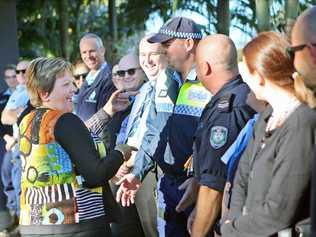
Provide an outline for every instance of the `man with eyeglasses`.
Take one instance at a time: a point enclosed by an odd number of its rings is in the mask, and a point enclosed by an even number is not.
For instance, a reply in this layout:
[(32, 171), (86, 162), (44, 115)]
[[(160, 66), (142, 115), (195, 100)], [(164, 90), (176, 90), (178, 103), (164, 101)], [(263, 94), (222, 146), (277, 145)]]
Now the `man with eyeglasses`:
[(6, 84), (9, 87), (3, 92), (7, 95), (11, 95), (16, 88), (16, 87), (18, 84), (18, 82), (16, 78), (16, 65), (10, 64), (4, 68), (4, 80)]
[(77, 61), (74, 65), (73, 73), (74, 81), (74, 85), (75, 85), (77, 89), (72, 98), (73, 106), (73, 110), (75, 114), (77, 113), (78, 99), (78, 94), (80, 89), (82, 85), (85, 81), (87, 74), (88, 76), (89, 71), (88, 67), (80, 60), (81, 61)]
[(155, 160), (163, 172), (163, 176), (159, 179), (157, 187), (157, 208), (158, 206), (157, 220), (159, 236), (190, 236), (186, 229), (187, 219), (193, 207), (193, 198), (188, 198), (188, 193), (196, 195), (190, 185), (193, 180), (191, 170), (185, 170), (185, 163), (192, 154), (193, 137), (202, 111), (211, 98), (210, 94), (201, 84), (196, 78), (195, 67), (195, 52), (197, 44), (202, 37), (202, 34), (195, 22), (190, 19), (182, 17), (175, 17), (166, 22), (159, 31), (158, 33), (148, 39), (148, 43), (161, 43), (165, 52), (170, 67), (157, 80), (163, 79), (163, 84), (158, 83), (153, 95), (155, 99), (151, 100), (150, 110), (147, 121), (148, 127), (139, 150), (136, 155), (134, 167), (131, 174), (127, 175), (120, 181), (121, 185), (117, 196), (117, 200), (128, 206), (134, 202), (135, 196), (145, 176), (154, 166)]
[(314, 83), (316, 83), (316, 22), (316, 5), (301, 14), (297, 20), (293, 28), (291, 37), (292, 45), (288, 50), (293, 56), (294, 61), (294, 65), (298, 73), (302, 75), (305, 80), (314, 80)]
[[(7, 65), (4, 69), (4, 80), (8, 87), (8, 88), (0, 93), (0, 112), (2, 112), (11, 94), (12, 94), (16, 87), (17, 83), (16, 76), (16, 71), (15, 73), (16, 66), (14, 65)], [(2, 181), (0, 181), (0, 236), (2, 232), (3, 231), (11, 225), (12, 221), (7, 208), (6, 196), (4, 192), (4, 189)], [(12, 126), (4, 125), (0, 122), (0, 170), (2, 167), (4, 155), (6, 151), (5, 146), (5, 141), (3, 138), (4, 134), (8, 134), (12, 135)], [(1, 170), (0, 173), (2, 173)]]
[(103, 45), (101, 38), (95, 34), (91, 33), (86, 33), (81, 39), (79, 44), (81, 57), (83, 61), (90, 70), (87, 76), (85, 81), (82, 85), (79, 91), (78, 98), (77, 114), (84, 122), (88, 119), (104, 106), (114, 91), (115, 89), (111, 79), (111, 69), (110, 65), (106, 62), (104, 57), (106, 50)]
[[(295, 68), (297, 72), (294, 75), (295, 85), (295, 89), (297, 92), (299, 82), (303, 83), (309, 91), (310, 95), (306, 95), (313, 97), (312, 101), (315, 101), (316, 82), (316, 6), (313, 6), (302, 13), (297, 19), (293, 28), (291, 36), (292, 47), (288, 48), (288, 52), (292, 53)], [(314, 156), (312, 174), (312, 184), (311, 207), (311, 236), (316, 236), (316, 168), (316, 156)]]
[(78, 61), (74, 66), (73, 75), (75, 80), (74, 82), (76, 86), (78, 89), (79, 90), (84, 82), (89, 72), (89, 70), (87, 66), (81, 61)]
[[(118, 73), (117, 81), (113, 81), (114, 85), (120, 90), (122, 95), (130, 94), (130, 105), (125, 109), (119, 111), (112, 115), (108, 114), (106, 111), (106, 105), (85, 122), (92, 132), (100, 137), (104, 142), (106, 144), (107, 152), (111, 152), (117, 144), (124, 144), (124, 139), (126, 135), (126, 129), (132, 106), (135, 100), (135, 96), (140, 88), (143, 84), (146, 78), (144, 73), (140, 68), (138, 56), (132, 53), (129, 53), (121, 58), (118, 65), (116, 73)], [(135, 206), (129, 207), (131, 208), (120, 207), (121, 214), (117, 222), (111, 224), (112, 237), (127, 236), (137, 236), (142, 237), (144, 235), (137, 211)], [(111, 182), (110, 185), (113, 193), (115, 194), (118, 187)]]

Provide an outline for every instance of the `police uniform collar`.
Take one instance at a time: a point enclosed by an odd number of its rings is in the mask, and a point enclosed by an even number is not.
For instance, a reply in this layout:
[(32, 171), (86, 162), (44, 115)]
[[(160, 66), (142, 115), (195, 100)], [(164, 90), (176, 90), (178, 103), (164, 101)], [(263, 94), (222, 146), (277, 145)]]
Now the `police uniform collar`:
[(183, 80), (182, 81), (181, 73), (177, 71), (175, 71), (174, 70), (173, 79), (177, 81), (179, 85), (180, 86), (187, 80), (192, 82), (195, 81), (197, 81), (197, 76), (196, 71), (194, 66), (189, 73), (186, 78), (186, 80)]
[(220, 90), (217, 94), (215, 94), (207, 106), (208, 107), (213, 107), (216, 103), (216, 108), (221, 112), (227, 112), (229, 111), (231, 106), (230, 106), (235, 96), (234, 94), (230, 93), (230, 90), (243, 82), (240, 76), (240, 74), (233, 79), (226, 83)]
[(196, 72), (195, 67), (193, 67), (187, 76), (186, 80), (193, 81), (197, 80), (197, 76)]
[(216, 99), (221, 98), (222, 96), (233, 88), (242, 83), (243, 83), (242, 79), (240, 75), (239, 75), (234, 78), (235, 79), (230, 80), (221, 88), (219, 92), (214, 95), (213, 98)]

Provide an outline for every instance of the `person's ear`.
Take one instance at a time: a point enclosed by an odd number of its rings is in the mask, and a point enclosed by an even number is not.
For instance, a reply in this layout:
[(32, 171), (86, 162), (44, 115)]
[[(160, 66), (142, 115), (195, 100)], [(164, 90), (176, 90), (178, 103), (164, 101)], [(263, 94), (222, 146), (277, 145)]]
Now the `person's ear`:
[(186, 51), (188, 52), (192, 50), (194, 46), (194, 40), (192, 39), (186, 39), (184, 44), (185, 44)]
[(101, 50), (100, 51), (103, 56), (105, 55), (106, 51), (107, 50), (103, 47), (99, 49)]
[(49, 93), (48, 92), (38, 91), (39, 96), (42, 102), (48, 102), (49, 100)]
[(202, 74), (203, 76), (207, 76), (211, 74), (212, 72), (212, 68), (210, 64), (208, 63), (210, 62), (205, 61), (201, 63), (203, 64), (201, 66), (202, 70)]

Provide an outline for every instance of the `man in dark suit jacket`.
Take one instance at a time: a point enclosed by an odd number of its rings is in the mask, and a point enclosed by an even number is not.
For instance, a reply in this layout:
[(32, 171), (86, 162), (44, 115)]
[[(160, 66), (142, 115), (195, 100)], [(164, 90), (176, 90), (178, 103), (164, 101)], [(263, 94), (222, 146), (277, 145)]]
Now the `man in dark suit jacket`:
[(95, 34), (91, 33), (88, 33), (82, 37), (80, 41), (80, 51), (81, 57), (83, 61), (90, 70), (89, 74), (87, 76), (85, 81), (80, 89), (78, 96), (78, 104), (76, 114), (84, 121), (88, 119), (100, 109), (104, 106), (115, 89), (111, 79), (111, 69), (110, 65), (106, 62), (104, 56), (106, 51), (103, 45), (101, 38)]

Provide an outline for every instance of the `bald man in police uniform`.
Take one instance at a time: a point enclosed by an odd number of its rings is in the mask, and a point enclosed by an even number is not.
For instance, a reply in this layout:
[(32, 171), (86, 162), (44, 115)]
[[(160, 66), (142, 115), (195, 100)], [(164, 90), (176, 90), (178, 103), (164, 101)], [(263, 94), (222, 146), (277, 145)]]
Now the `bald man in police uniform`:
[(226, 178), (226, 167), (220, 158), (234, 141), (241, 130), (252, 116), (256, 113), (246, 102), (247, 96), (250, 91), (248, 87), (242, 80), (239, 74), (237, 63), (237, 52), (234, 44), (230, 38), (224, 35), (216, 34), (205, 38), (198, 44), (196, 57), (197, 65), (197, 74), (199, 79), (202, 83), (213, 95), (212, 99), (206, 106), (202, 114), (195, 136), (195, 146), (193, 155), (194, 171), (196, 177), (200, 185), (197, 203), (195, 209), (192, 213), (191, 217), (195, 215), (191, 236), (205, 236), (214, 225), (220, 213), (222, 197)]

